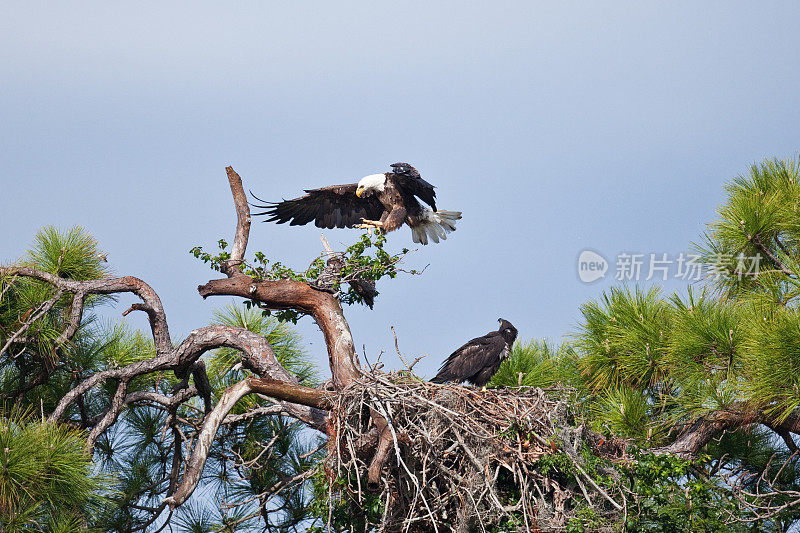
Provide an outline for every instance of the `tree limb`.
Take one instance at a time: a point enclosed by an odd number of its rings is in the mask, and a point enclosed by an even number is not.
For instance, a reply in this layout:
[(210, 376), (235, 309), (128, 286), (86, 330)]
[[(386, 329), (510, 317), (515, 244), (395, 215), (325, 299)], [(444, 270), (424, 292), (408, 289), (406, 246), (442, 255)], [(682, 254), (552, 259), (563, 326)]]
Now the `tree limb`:
[[(292, 280), (284, 280), (255, 282), (235, 269), (226, 267), (224, 272), (229, 278), (212, 280), (198, 287), (198, 292), (204, 298), (217, 295), (236, 296), (261, 302), (269, 309), (294, 309), (311, 315), (322, 331), (325, 338), (334, 385), (339, 390), (361, 375), (360, 367), (351, 332), (338, 299), (329, 293), (315, 290), (305, 283)], [(228, 178), (237, 212), (237, 224), (232, 255), (228, 263), (241, 262), (245, 252), (250, 226), (250, 213), (240, 176), (228, 166)]]
[(234, 170), (231, 166), (227, 166), (226, 171), (234, 201), (237, 214), (237, 225), (232, 249), (231, 253), (231, 257), (220, 266), (221, 272), (229, 277), (244, 276), (238, 268), (243, 262), (250, 231), (251, 219), (246, 197), (242, 184), (241, 178)]
[(655, 453), (669, 454), (688, 459), (694, 459), (700, 450), (721, 432), (733, 430), (755, 424), (762, 424), (779, 434), (788, 433), (800, 434), (800, 415), (794, 413), (782, 420), (778, 420), (775, 416), (763, 412), (744, 402), (740, 402), (731, 405), (724, 409), (711, 412), (693, 421), (685, 427), (674, 442), (667, 446), (651, 450)]
[[(31, 325), (51, 310), (61, 297), (64, 291), (60, 287), (55, 296), (49, 300), (41, 304), (27, 319), (16, 332), (15, 331), (0, 350), (0, 356), (15, 342), (19, 341), (24, 333), (29, 329)], [(0, 269), (0, 274), (4, 273), (1, 267)]]
[(768, 257), (775, 265), (779, 270), (788, 276), (795, 277), (795, 273), (790, 269), (784, 265), (782, 261), (762, 242), (758, 233), (754, 235), (747, 235), (748, 240), (754, 243), (756, 247)]
[(128, 385), (128, 380), (121, 380), (112, 399), (111, 404), (105, 414), (90, 432), (87, 440), (86, 449), (91, 453), (97, 440), (103, 432), (111, 426), (117, 419), (125, 404), (125, 398)]
[[(62, 278), (49, 273), (31, 267), (13, 266), (11, 267), (0, 267), (0, 275), (15, 275), (37, 279), (47, 282), (61, 290), (75, 294), (81, 293), (85, 295), (92, 294), (103, 294), (132, 293), (138, 296), (153, 313), (147, 312), (150, 317), (153, 337), (157, 349), (161, 354), (172, 350), (172, 343), (162, 303), (156, 292), (146, 283), (140, 279), (132, 276), (128, 276), (116, 278), (104, 278), (79, 281)], [(136, 309), (144, 309), (141, 303)]]

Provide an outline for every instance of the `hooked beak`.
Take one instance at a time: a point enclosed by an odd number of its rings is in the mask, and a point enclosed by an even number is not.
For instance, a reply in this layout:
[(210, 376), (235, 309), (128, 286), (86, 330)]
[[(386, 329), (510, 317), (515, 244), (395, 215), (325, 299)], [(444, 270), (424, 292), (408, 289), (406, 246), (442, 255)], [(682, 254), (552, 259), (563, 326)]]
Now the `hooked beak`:
[(358, 188), (356, 191), (356, 196), (360, 198), (362, 198), (365, 190), (362, 188)]

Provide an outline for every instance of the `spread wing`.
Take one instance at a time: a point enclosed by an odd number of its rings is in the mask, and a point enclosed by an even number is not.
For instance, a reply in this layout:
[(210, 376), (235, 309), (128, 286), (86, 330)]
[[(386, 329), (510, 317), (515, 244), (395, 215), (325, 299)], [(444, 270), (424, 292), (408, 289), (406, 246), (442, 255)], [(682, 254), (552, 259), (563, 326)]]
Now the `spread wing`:
[(436, 211), (434, 186), (418, 176), (401, 175), (397, 175), (398, 180), (402, 188), (406, 191), (416, 196), (431, 207), (435, 211)]
[(356, 197), (357, 183), (347, 185), (336, 185), (317, 189), (305, 190), (307, 194), (298, 198), (275, 203), (271, 202), (265, 202), (254, 195), (252, 196), (263, 204), (250, 204), (254, 207), (263, 211), (253, 214), (257, 216), (268, 216), (267, 222), (283, 223), (288, 222), (292, 225), (305, 225), (312, 221), (319, 228), (337, 228), (352, 227), (364, 219), (375, 220), (380, 219), (384, 209), (382, 205), (374, 195), (363, 198)]
[(450, 381), (459, 382), (465, 381), (487, 367), (497, 363), (501, 358), (506, 342), (498, 332), (492, 332), (484, 336), (473, 339), (452, 353), (443, 364), (438, 374), (430, 381), (436, 383), (442, 383)]

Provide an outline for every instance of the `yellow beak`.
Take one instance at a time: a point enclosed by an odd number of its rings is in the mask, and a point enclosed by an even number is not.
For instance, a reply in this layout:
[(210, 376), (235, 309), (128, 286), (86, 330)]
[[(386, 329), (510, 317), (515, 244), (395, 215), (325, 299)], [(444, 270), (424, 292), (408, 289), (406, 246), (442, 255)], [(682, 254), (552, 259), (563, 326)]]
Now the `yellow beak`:
[(356, 190), (356, 196), (360, 198), (363, 196), (364, 191), (364, 189), (360, 189), (360, 188)]

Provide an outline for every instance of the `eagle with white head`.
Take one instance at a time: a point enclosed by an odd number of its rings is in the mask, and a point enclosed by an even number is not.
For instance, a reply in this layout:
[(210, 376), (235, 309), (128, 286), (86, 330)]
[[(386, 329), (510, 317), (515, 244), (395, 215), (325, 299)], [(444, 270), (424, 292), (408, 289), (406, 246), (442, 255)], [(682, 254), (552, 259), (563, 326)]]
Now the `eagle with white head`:
[(305, 190), (307, 194), (296, 199), (253, 206), (265, 211), (253, 214), (270, 216), (265, 222), (288, 223), (292, 225), (304, 225), (313, 221), (316, 226), (322, 228), (365, 228), (388, 232), (396, 230), (405, 223), (412, 229), (412, 241), (425, 245), (431, 240), (436, 243), (447, 238), (446, 234), (455, 230), (456, 221), (461, 218), (461, 212), (436, 210), (434, 186), (423, 179), (414, 167), (406, 163), (394, 163), (390, 172), (365, 176), (357, 184), (337, 185), (317, 189)]

